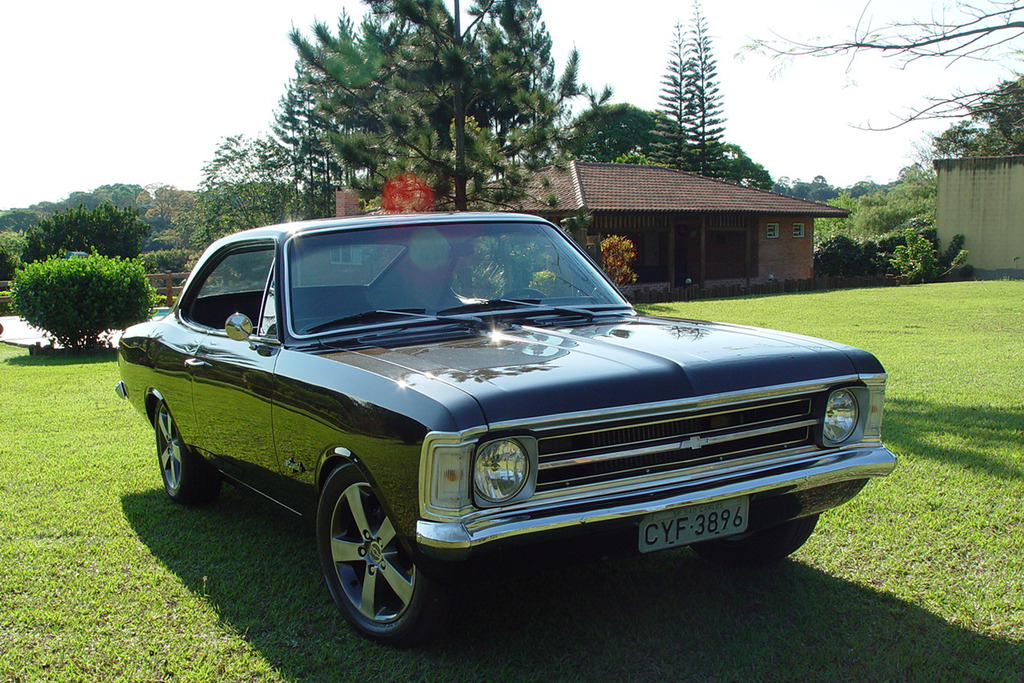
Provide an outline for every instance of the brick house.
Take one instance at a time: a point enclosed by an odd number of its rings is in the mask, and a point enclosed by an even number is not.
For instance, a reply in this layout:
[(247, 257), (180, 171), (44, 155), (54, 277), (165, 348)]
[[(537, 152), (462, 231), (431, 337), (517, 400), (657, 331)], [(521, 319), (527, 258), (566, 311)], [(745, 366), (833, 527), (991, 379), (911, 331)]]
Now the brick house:
[(814, 217), (845, 217), (847, 210), (662, 167), (573, 161), (563, 168), (550, 167), (540, 171), (530, 199), (519, 208), (557, 222), (586, 210), (592, 218), (585, 237), (590, 244), (598, 243), (603, 235), (618, 234), (632, 239), (639, 255), (635, 269), (641, 282), (680, 286), (688, 280), (695, 284), (760, 283), (775, 280), (813, 278), (813, 243)]

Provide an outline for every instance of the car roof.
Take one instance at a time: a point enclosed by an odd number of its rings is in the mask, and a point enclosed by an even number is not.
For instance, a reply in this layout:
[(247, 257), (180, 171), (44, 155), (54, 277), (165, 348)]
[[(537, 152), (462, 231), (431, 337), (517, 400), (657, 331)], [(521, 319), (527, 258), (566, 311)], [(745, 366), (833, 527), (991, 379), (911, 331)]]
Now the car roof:
[(239, 241), (264, 238), (281, 240), (294, 235), (323, 230), (347, 230), (415, 224), (424, 225), (445, 223), (512, 222), (531, 222), (548, 223), (545, 219), (534, 215), (499, 212), (452, 212), (448, 213), (382, 214), (364, 215), (285, 223), (247, 230), (229, 235), (218, 240), (212, 246), (218, 247)]

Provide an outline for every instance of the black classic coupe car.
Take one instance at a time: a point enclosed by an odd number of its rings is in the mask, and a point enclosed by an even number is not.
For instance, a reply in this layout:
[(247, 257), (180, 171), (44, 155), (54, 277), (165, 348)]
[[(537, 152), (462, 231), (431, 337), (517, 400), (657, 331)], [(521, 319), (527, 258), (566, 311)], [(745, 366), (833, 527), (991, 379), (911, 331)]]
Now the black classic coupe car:
[(217, 241), (204, 253), (168, 316), (127, 329), (120, 340), (118, 390), (154, 427), (159, 467), (167, 494), (178, 503), (205, 503), (217, 495), (222, 479), (252, 490), (315, 523), (317, 548), (328, 590), (344, 617), (361, 633), (381, 641), (407, 646), (438, 634), (447, 616), (455, 568), (469, 566), (478, 558), (523, 556), (531, 545), (571, 538), (586, 545), (624, 539), (633, 553), (690, 545), (700, 556), (728, 563), (765, 563), (782, 559), (806, 542), (820, 513), (852, 499), (870, 478), (888, 475), (896, 460), (879, 440), (885, 378), (880, 362), (865, 351), (812, 338), (727, 324), (640, 316), (583, 252), (554, 225), (530, 215), (468, 213), (367, 217), (289, 224), (242, 232)]

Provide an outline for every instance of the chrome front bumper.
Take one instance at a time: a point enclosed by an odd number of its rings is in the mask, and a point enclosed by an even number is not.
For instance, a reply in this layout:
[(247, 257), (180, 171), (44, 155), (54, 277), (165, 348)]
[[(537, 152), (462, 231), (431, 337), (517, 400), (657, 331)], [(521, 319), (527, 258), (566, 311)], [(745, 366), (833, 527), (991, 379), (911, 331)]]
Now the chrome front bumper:
[(496, 541), (529, 534), (543, 535), (606, 522), (628, 522), (632, 518), (690, 505), (773, 491), (792, 493), (845, 482), (885, 476), (895, 467), (895, 456), (883, 446), (871, 444), (847, 450), (810, 454), (807, 458), (742, 474), (730, 473), (718, 478), (702, 478), (698, 483), (683, 479), (662, 483), (657, 488), (562, 502), (552, 501), (542, 507), (515, 507), (479, 512), (457, 521), (445, 522), (418, 520), (416, 530), (416, 539), (422, 553), (438, 559), (456, 561), (468, 559), (478, 547)]

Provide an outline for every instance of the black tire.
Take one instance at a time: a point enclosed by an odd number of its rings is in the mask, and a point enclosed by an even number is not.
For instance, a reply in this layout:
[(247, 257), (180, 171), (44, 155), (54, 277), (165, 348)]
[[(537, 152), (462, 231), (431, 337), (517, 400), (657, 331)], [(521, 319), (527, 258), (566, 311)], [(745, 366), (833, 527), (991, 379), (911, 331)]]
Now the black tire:
[(410, 647), (440, 636), (445, 631), (451, 604), (450, 590), (419, 571), (370, 485), (354, 465), (346, 463), (331, 472), (322, 490), (317, 514), (316, 533), (318, 553), (327, 586), (334, 603), (347, 621), (362, 635), (379, 642), (399, 647)]
[(156, 408), (153, 419), (158, 461), (165, 491), (174, 502), (185, 504), (200, 504), (209, 502), (215, 499), (219, 493), (221, 485), (221, 479), (218, 473), (199, 455), (194, 452), (183, 440), (165, 402), (161, 400)]
[(803, 545), (811, 535), (818, 519), (818, 514), (785, 522), (777, 526), (737, 536), (698, 543), (691, 546), (701, 557), (718, 563), (737, 565), (760, 565), (778, 562), (790, 555)]

